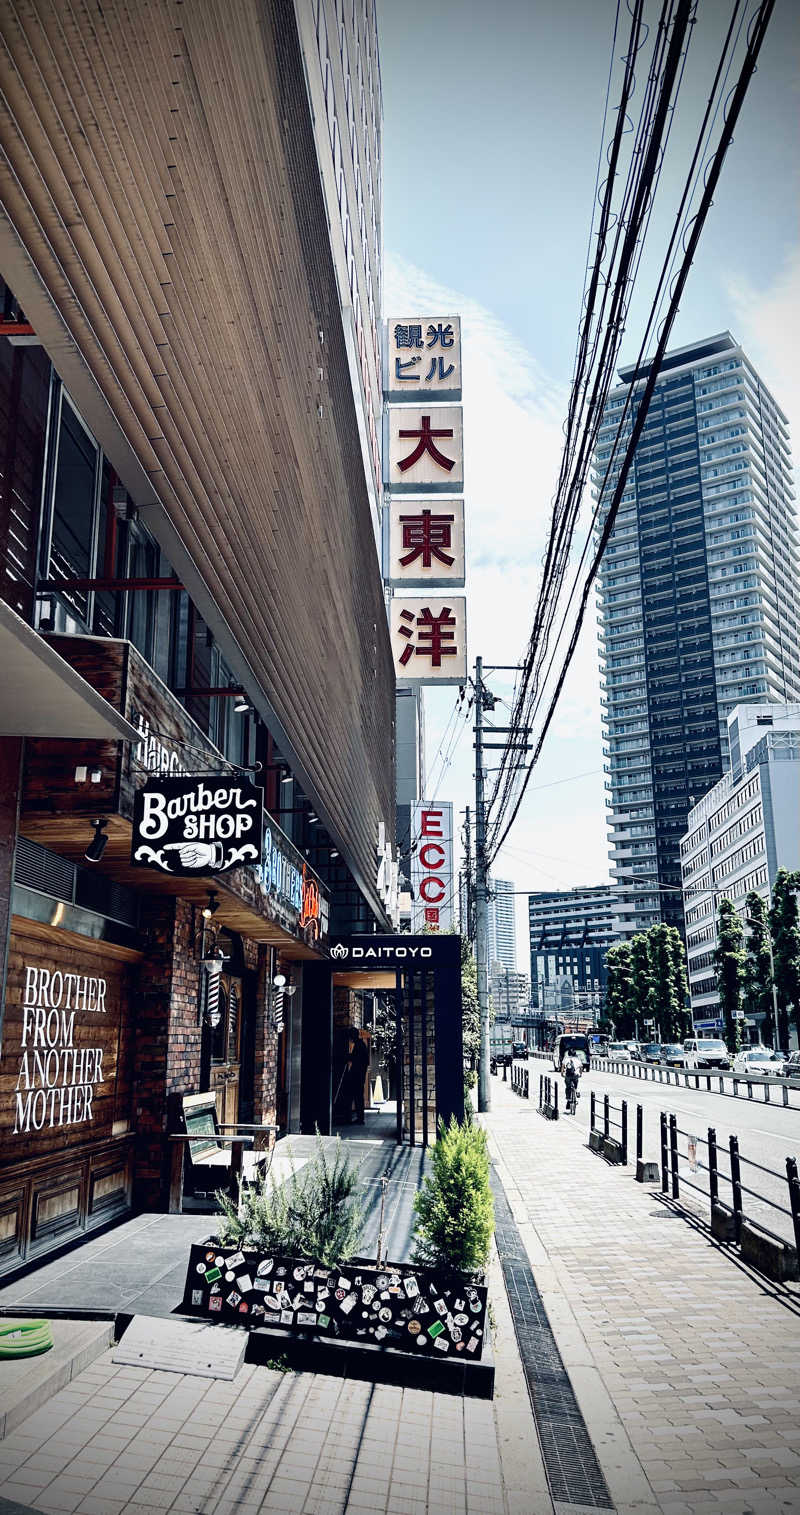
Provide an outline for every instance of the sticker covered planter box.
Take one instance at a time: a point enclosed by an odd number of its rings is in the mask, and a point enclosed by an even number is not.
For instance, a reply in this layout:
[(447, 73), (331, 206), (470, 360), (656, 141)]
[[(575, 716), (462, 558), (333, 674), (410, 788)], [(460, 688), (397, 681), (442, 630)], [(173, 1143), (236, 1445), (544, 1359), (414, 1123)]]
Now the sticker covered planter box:
[(267, 1256), (260, 1251), (221, 1244), (213, 1238), (191, 1247), (182, 1311), (253, 1328), (273, 1327), (295, 1334), (361, 1343), (439, 1359), (479, 1361), (483, 1353), (486, 1333), (486, 1286), (467, 1278), (405, 1263), (378, 1265), (373, 1261), (355, 1259), (333, 1269), (302, 1258)]

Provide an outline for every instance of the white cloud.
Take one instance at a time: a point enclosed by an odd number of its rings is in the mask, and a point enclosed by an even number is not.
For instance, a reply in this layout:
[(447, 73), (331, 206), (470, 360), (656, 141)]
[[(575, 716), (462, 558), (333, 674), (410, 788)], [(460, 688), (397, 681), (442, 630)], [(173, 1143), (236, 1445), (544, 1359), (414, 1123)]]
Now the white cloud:
[(727, 292), (735, 312), (737, 336), (781, 409), (785, 411), (794, 435), (795, 467), (800, 463), (797, 451), (800, 447), (800, 368), (797, 361), (797, 333), (800, 310), (800, 248), (795, 248), (787, 257), (781, 271), (771, 283), (757, 287), (740, 274), (731, 274), (727, 281)]

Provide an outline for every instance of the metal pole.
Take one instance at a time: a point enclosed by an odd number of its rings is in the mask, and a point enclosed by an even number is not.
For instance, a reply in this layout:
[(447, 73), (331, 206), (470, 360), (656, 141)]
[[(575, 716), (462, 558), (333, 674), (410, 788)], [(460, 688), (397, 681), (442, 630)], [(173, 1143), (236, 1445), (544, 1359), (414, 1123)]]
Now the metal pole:
[(743, 1213), (740, 1160), (738, 1138), (732, 1134), (729, 1139), (730, 1166), (735, 1227), (735, 1238), (737, 1245), (741, 1243)]
[(798, 1167), (796, 1158), (790, 1157), (786, 1159), (787, 1180), (789, 1187), (789, 1194), (795, 1238), (795, 1245), (798, 1257), (800, 1258), (800, 1178), (798, 1178)]
[(679, 1194), (678, 1150), (677, 1139), (677, 1117), (670, 1113), (669, 1120), (669, 1134), (672, 1187), (672, 1197), (678, 1200)]
[(627, 1166), (627, 1101), (623, 1100), (621, 1103), (621, 1135), (622, 1157), (623, 1164)]
[(636, 1150), (637, 1164), (642, 1161), (643, 1153), (643, 1110), (641, 1104), (637, 1104), (636, 1111)]
[(489, 1053), (490, 1039), (488, 983), (488, 899), (486, 859), (483, 748), (483, 698), (482, 659), (477, 657), (475, 667), (475, 784), (476, 806), (476, 949), (478, 1007), (480, 1031), (480, 1057), (478, 1095), (478, 1110), (487, 1113), (491, 1107), (491, 1098), (489, 1074)]
[(661, 1185), (663, 1193), (668, 1193), (668, 1158), (667, 1135), (667, 1120), (666, 1113), (662, 1111), (660, 1114), (660, 1134), (661, 1156)]
[(609, 1096), (606, 1092), (603, 1097), (604, 1138), (608, 1139), (610, 1134), (610, 1105)]
[(714, 1128), (708, 1128), (709, 1177), (709, 1187), (710, 1199), (712, 1207), (719, 1202), (718, 1163), (716, 1132)]
[(596, 1095), (595, 1090), (590, 1090), (590, 1132), (594, 1131), (595, 1127), (595, 1117)]

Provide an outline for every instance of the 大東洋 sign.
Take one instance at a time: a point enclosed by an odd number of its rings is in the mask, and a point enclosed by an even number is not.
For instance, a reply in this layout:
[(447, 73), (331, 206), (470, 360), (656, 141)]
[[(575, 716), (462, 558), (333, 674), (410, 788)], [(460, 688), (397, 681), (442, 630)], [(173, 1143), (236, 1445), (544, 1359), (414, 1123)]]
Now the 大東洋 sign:
[(461, 588), (465, 581), (464, 499), (411, 500), (403, 498), (392, 498), (389, 507), (389, 545), (388, 582), (396, 588)]
[(263, 792), (250, 779), (228, 774), (150, 779), (135, 795), (131, 852), (131, 864), (153, 868), (163, 873), (185, 877), (218, 874), (243, 864), (259, 864), (262, 856)]
[(387, 380), (386, 391), (393, 399), (409, 399), (432, 398), (442, 400), (460, 400), (462, 390), (460, 317), (429, 318), (409, 317), (389, 319), (386, 331)]
[(458, 684), (465, 682), (467, 675), (466, 619), (466, 600), (464, 596), (445, 595), (440, 592), (438, 596), (394, 598), (391, 603), (391, 637), (396, 679), (400, 686), (419, 683)]
[(388, 411), (389, 446), (388, 451), (388, 485), (391, 492), (416, 493), (460, 491), (463, 487), (463, 431), (461, 406), (391, 406)]

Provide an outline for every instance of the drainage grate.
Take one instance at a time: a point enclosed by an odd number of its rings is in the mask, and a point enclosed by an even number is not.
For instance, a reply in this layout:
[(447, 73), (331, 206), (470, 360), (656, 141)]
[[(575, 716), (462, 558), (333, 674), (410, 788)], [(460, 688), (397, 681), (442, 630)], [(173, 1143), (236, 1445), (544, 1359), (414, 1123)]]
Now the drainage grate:
[(605, 1510), (614, 1509), (610, 1495), (553, 1334), (522, 1241), (499, 1178), (493, 1170), (492, 1179), (495, 1213), (495, 1233), (521, 1359), (538, 1431), (549, 1485), (554, 1502)]

